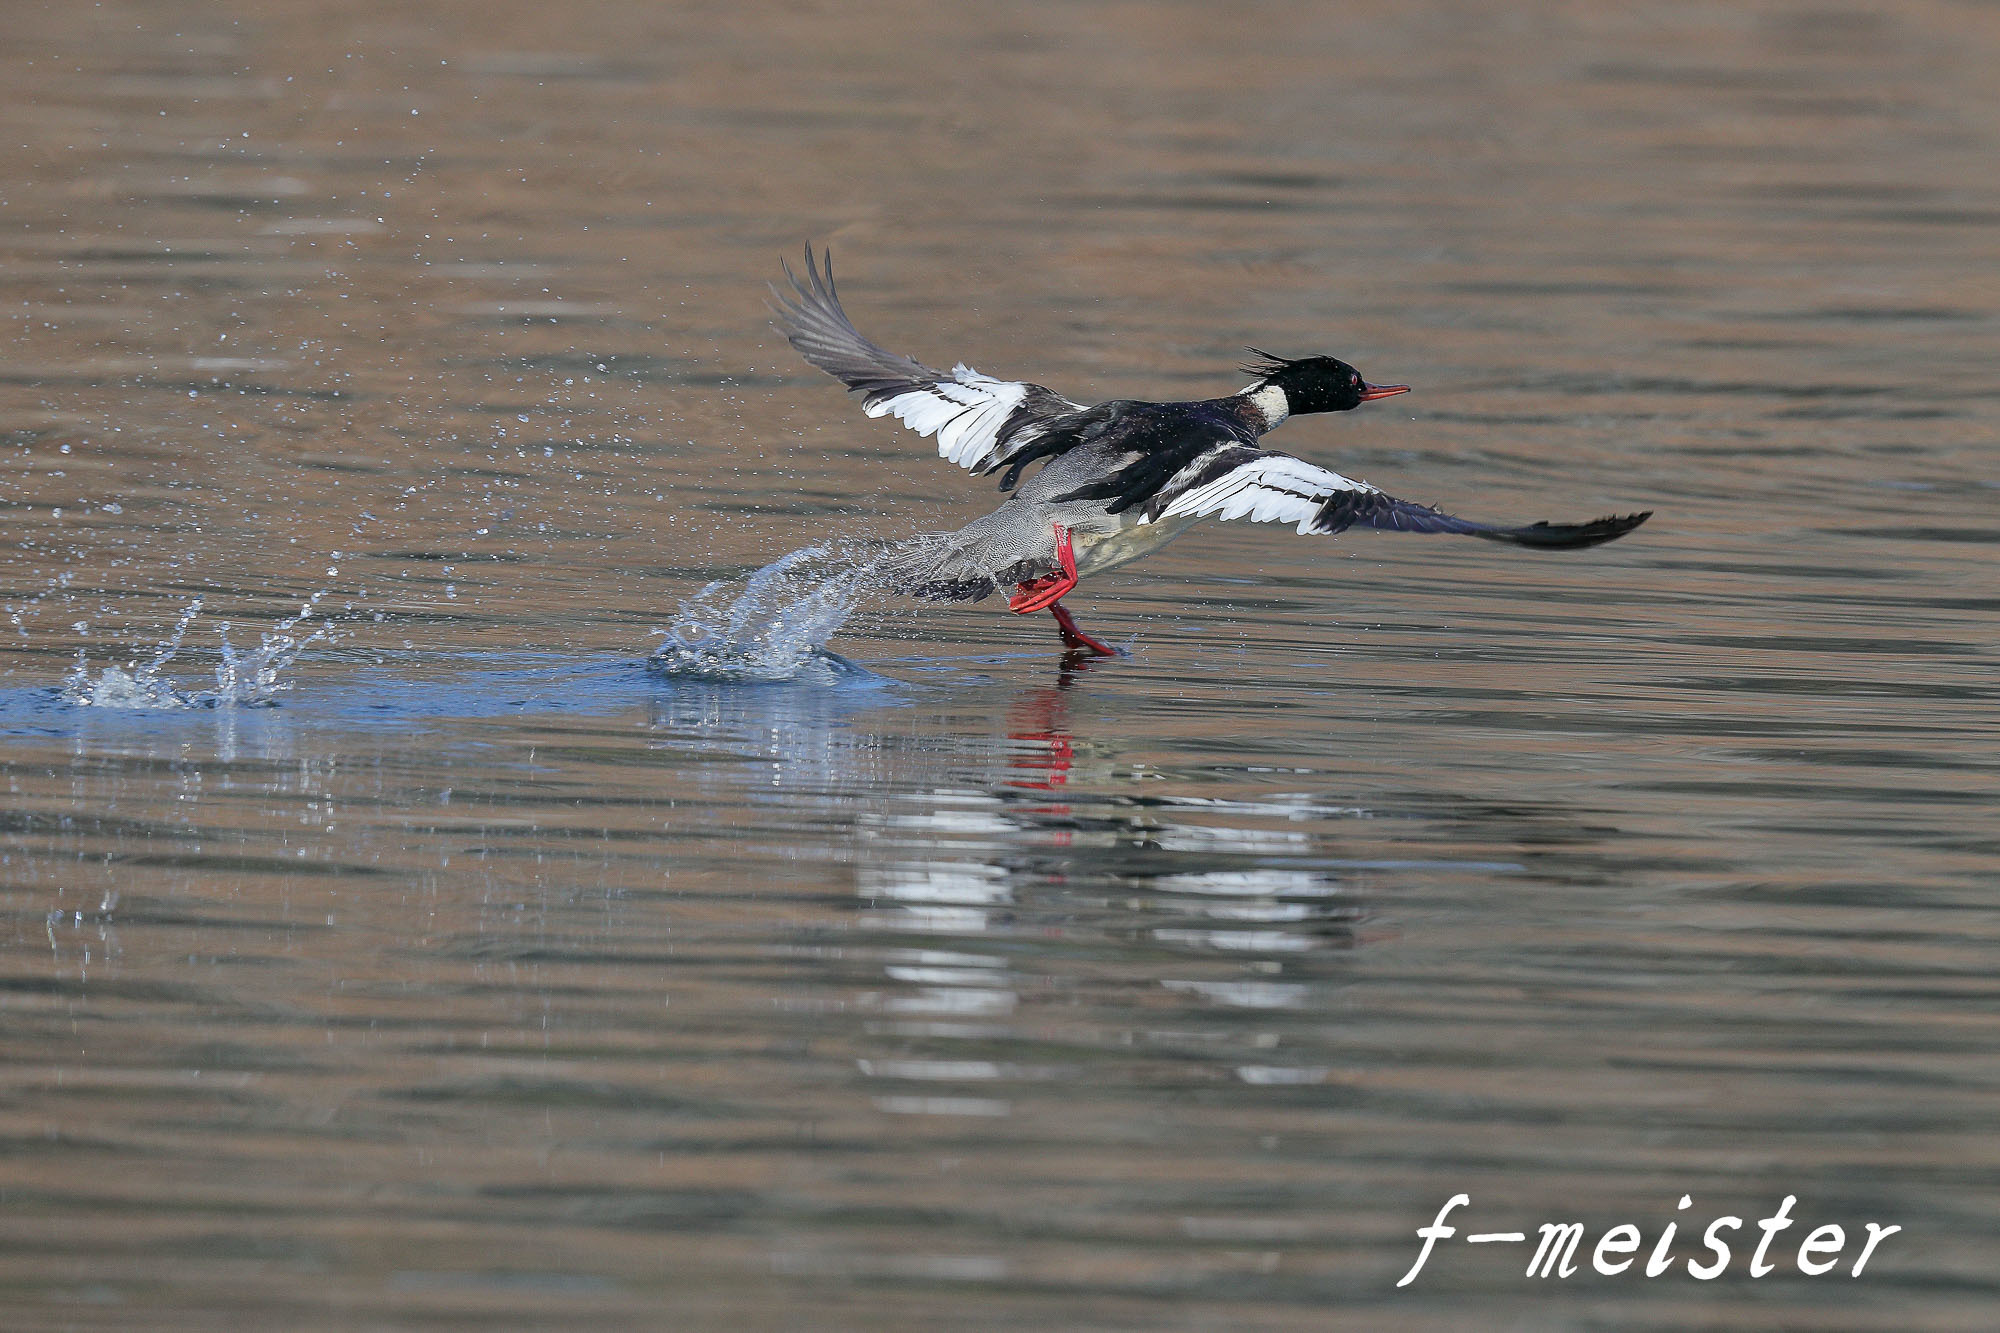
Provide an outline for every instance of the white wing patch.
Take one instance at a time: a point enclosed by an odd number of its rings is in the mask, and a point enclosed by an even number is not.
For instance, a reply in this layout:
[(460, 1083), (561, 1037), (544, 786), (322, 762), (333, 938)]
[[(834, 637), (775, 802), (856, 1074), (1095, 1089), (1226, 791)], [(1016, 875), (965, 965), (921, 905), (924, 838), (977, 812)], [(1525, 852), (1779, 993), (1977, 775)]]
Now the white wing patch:
[[(1284, 453), (1264, 452), (1219, 477), (1177, 496), (1162, 512), (1160, 517), (1213, 515), (1225, 520), (1242, 519), (1296, 523), (1299, 534), (1308, 536), (1313, 521), (1328, 498), (1341, 491), (1374, 493), (1376, 488)], [(1199, 470), (1202, 460), (1197, 459), (1188, 470)]]
[[(864, 409), (869, 418), (892, 414), (919, 435), (937, 434), (940, 457), (971, 470), (990, 463), (1004, 425), (1026, 398), (1030, 385), (989, 377), (961, 363), (954, 366), (951, 379), (937, 381), (872, 403)], [(1041, 433), (1039, 426), (1032, 423), (1008, 439), (1009, 446), (1026, 443)]]

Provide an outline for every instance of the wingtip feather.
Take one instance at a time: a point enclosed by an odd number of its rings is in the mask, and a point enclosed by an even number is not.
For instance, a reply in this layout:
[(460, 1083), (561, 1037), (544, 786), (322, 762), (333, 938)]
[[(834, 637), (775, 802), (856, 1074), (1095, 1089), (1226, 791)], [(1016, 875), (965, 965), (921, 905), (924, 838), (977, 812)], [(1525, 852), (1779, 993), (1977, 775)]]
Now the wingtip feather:
[(1480, 532), (1473, 534), (1487, 539), (1507, 542), (1534, 549), (1566, 550), (1587, 548), (1617, 539), (1633, 531), (1651, 517), (1653, 511), (1643, 511), (1634, 514), (1606, 516), (1578, 524), (1553, 524), (1543, 521), (1524, 527)]

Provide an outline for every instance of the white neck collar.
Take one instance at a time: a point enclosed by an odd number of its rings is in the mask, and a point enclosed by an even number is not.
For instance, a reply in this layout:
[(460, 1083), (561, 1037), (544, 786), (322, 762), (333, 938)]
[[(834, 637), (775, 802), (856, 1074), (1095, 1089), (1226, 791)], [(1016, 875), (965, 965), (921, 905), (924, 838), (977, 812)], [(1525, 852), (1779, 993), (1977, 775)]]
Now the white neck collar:
[(1275, 384), (1267, 384), (1256, 388), (1243, 390), (1242, 394), (1257, 408), (1264, 418), (1263, 431), (1270, 431), (1286, 420), (1291, 413), (1284, 390)]

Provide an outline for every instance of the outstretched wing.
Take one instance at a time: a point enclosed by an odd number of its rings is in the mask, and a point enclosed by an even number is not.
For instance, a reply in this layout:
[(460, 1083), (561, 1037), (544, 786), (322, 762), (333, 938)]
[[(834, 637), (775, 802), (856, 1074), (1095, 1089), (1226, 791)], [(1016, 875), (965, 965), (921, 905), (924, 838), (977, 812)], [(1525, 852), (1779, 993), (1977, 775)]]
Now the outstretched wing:
[(1223, 442), (1188, 463), (1146, 507), (1145, 521), (1181, 516), (1295, 523), (1300, 535), (1334, 534), (1356, 525), (1392, 531), (1466, 535), (1540, 549), (1577, 549), (1612, 540), (1638, 527), (1651, 511), (1575, 524), (1538, 523), (1506, 528), (1462, 519), (1421, 504), (1392, 497), (1372, 486), (1283, 453)]
[[(784, 265), (789, 292), (773, 286), (777, 327), (808, 362), (834, 376), (863, 397), (864, 412), (871, 418), (892, 415), (921, 435), (937, 435), (940, 456), (979, 475), (1016, 461), (1047, 434), (1051, 423), (1080, 407), (1037, 384), (996, 379), (959, 363), (947, 374), (876, 346), (856, 329), (842, 309), (834, 283), (830, 254), (825, 257), (824, 272), (808, 246), (805, 281)], [(1047, 441), (1030, 456), (1060, 452)]]

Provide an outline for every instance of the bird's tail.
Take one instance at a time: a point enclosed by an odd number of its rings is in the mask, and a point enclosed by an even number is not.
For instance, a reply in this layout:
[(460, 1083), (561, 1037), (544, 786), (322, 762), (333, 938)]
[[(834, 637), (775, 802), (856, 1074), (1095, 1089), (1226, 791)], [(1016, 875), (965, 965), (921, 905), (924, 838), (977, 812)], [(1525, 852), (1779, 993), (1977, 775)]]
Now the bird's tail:
[(1047, 524), (1026, 522), (1005, 507), (954, 532), (921, 534), (896, 544), (875, 563), (870, 581), (881, 590), (936, 601), (978, 601), (1003, 588), (1050, 575), (1060, 569), (1052, 530)]
[(896, 543), (870, 567), (869, 583), (879, 590), (934, 601), (971, 602), (981, 600), (998, 590), (998, 580), (969, 557), (959, 533), (925, 533)]

